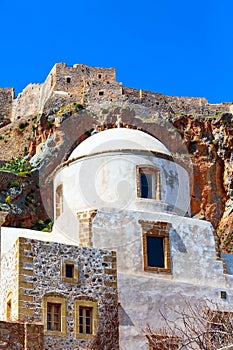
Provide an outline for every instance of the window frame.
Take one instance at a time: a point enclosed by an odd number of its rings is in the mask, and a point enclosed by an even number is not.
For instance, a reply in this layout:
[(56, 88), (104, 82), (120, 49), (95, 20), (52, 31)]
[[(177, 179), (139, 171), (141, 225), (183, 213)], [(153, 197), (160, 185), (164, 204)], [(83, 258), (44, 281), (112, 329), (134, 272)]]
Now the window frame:
[[(93, 337), (96, 334), (98, 325), (98, 305), (97, 301), (93, 301), (80, 299), (76, 299), (74, 303), (75, 303), (75, 313), (74, 317), (75, 321), (75, 337), (84, 339)], [(87, 309), (91, 310), (91, 333), (80, 333), (80, 308), (88, 310)]]
[[(171, 273), (171, 262), (170, 243), (169, 232), (171, 225), (170, 223), (162, 222), (146, 222), (142, 220), (139, 221), (142, 226), (142, 237), (143, 253), (143, 257), (144, 271), (162, 273)], [(164, 267), (149, 266), (148, 261), (147, 237), (148, 237), (152, 237), (161, 238), (163, 239), (163, 251), (164, 263)]]
[[(157, 167), (148, 165), (139, 165), (141, 166), (137, 166), (136, 170), (137, 184), (137, 197), (140, 198), (148, 200), (155, 200), (160, 201), (161, 199), (161, 194), (160, 171)], [(147, 174), (152, 176), (152, 183), (151, 188), (152, 196), (150, 197), (142, 197), (141, 190), (141, 175), (143, 174), (147, 175)]]
[[(76, 263), (72, 260), (62, 259), (61, 264), (61, 277), (63, 282), (74, 283), (78, 283), (79, 279), (79, 269), (77, 263)], [(73, 267), (73, 277), (67, 277), (66, 274), (66, 266), (69, 265)]]
[[(66, 324), (66, 298), (62, 296), (58, 295), (59, 296), (53, 295), (45, 295), (43, 299), (42, 311), (43, 315), (44, 333), (46, 335), (61, 336), (65, 336), (67, 335)], [(52, 330), (48, 329), (48, 304), (59, 304), (60, 306), (60, 330)]]
[[(61, 304), (59, 303), (52, 303), (48, 302), (47, 305), (47, 330), (50, 331), (61, 331)], [(58, 322), (55, 321), (55, 314), (59, 315), (58, 316)], [(51, 318), (50, 322), (48, 319), (48, 315), (51, 314)], [(56, 314), (55, 311), (55, 307), (58, 307), (58, 311)], [(57, 329), (55, 329), (55, 324), (59, 325), (58, 326)], [(51, 323), (51, 328), (48, 327), (48, 324)], [(49, 306), (51, 309), (50, 313), (49, 311)]]

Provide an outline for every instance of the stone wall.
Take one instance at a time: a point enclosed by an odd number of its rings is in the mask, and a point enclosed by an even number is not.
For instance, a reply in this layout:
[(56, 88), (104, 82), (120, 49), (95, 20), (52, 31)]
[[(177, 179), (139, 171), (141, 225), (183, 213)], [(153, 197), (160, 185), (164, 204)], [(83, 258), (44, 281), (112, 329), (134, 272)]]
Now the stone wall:
[(12, 109), (12, 119), (14, 120), (18, 118), (18, 119), (23, 117), (34, 116), (38, 114), (39, 108), (40, 96), (41, 84), (29, 84), (17, 97), (13, 102)]
[[(94, 343), (101, 341), (102, 349), (118, 349), (118, 329), (116, 263), (116, 256), (114, 252), (107, 250), (73, 246), (49, 242), (45, 242), (23, 238), (19, 238), (15, 245), (3, 260), (2, 269), (2, 280), (3, 302), (2, 309), (4, 314), (2, 318), (6, 319), (6, 310), (4, 306), (7, 302), (7, 298), (9, 291), (19, 285), (18, 300), (18, 314), (13, 312), (13, 305), (12, 308), (12, 316), (16, 314), (16, 318), (22, 322), (43, 322), (45, 310), (44, 302), (46, 294), (51, 296), (65, 299), (66, 310), (65, 312), (66, 322), (66, 331), (64, 336), (46, 334), (44, 349), (64, 348), (70, 350), (80, 346), (85, 345), (85, 339), (75, 337), (75, 299), (96, 301), (98, 305), (98, 328), (97, 333), (91, 341)], [(62, 272), (63, 265), (66, 260), (73, 261), (78, 267), (78, 281), (75, 283), (68, 282), (63, 279)], [(14, 266), (18, 267), (18, 278)]]
[(14, 96), (14, 89), (12, 88), (0, 88), (0, 118), (1, 120), (11, 118), (11, 112), (12, 104)]
[(152, 109), (156, 110), (160, 115), (173, 114), (185, 114), (198, 115), (213, 116), (219, 113), (230, 111), (231, 103), (209, 104), (205, 98), (187, 97), (168, 96), (161, 94), (153, 92), (123, 87), (123, 93), (127, 98), (130, 103), (137, 104), (141, 104), (146, 107)]
[(44, 350), (43, 341), (43, 326), (38, 324), (37, 325), (28, 323), (8, 322), (0, 321), (0, 349), (4, 349), (11, 350), (15, 349), (34, 350)]

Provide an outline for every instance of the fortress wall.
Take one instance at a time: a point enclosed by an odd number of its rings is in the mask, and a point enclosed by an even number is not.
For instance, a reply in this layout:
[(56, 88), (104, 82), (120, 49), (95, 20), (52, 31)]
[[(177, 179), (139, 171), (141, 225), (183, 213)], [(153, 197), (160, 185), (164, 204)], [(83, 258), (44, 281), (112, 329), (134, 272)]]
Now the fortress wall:
[(105, 101), (109, 102), (113, 102), (122, 101), (123, 99), (122, 91), (122, 87), (120, 83), (116, 83), (100, 82), (93, 82), (86, 86), (84, 102), (87, 104), (96, 103), (100, 103)]
[(12, 88), (0, 88), (0, 118), (5, 117), (6, 119), (6, 117), (10, 119), (11, 117), (11, 112), (12, 104), (14, 97), (14, 89)]
[(129, 99), (129, 102), (137, 104), (142, 104), (149, 108), (155, 109), (162, 114), (166, 113), (179, 114), (193, 114), (209, 116), (213, 116), (217, 114), (230, 111), (231, 103), (215, 104), (209, 104), (205, 98), (187, 97), (168, 96), (161, 94), (153, 92), (123, 87), (123, 92), (125, 96)]
[(38, 115), (37, 114), (39, 110), (40, 96), (41, 84), (29, 84), (18, 96), (13, 102), (12, 109), (12, 120), (13, 120), (30, 116)]

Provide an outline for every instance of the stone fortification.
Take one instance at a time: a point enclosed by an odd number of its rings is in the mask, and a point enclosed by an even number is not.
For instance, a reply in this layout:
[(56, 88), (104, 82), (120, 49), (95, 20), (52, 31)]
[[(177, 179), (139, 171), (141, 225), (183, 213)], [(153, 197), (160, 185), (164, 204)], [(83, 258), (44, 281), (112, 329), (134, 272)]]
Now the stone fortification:
[(12, 104), (14, 97), (14, 89), (12, 88), (0, 88), (0, 127), (1, 127), (7, 124), (11, 118), (12, 114)]
[(29, 84), (14, 100), (14, 93), (13, 89), (0, 89), (0, 116), (13, 120), (24, 117), (45, 113), (52, 109), (58, 109), (65, 105), (75, 102), (88, 106), (89, 105), (107, 102), (118, 103), (122, 104), (127, 103), (140, 105), (149, 108), (163, 116), (172, 115), (181, 113), (203, 115), (213, 115), (231, 110), (230, 109), (231, 103), (217, 104), (209, 104), (205, 98), (193, 98), (169, 96), (148, 91), (129, 88), (116, 81), (116, 73), (114, 68), (101, 68), (89, 67), (83, 64), (76, 64), (69, 68), (65, 63), (59, 63), (54, 65), (43, 84)]

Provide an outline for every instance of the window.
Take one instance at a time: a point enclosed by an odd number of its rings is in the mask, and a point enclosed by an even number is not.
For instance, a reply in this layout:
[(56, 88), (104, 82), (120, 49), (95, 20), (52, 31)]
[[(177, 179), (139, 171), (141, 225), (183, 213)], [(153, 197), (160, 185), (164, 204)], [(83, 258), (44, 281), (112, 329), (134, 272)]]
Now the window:
[(82, 334), (92, 334), (92, 322), (93, 315), (92, 317), (93, 312), (93, 308), (80, 306), (79, 309), (79, 333)]
[(159, 170), (153, 167), (149, 166), (145, 166), (141, 167), (137, 167), (137, 182), (138, 184), (137, 189), (138, 197), (143, 198), (154, 199), (159, 200), (161, 199), (160, 194), (160, 177)]
[(146, 235), (147, 258), (147, 265), (150, 267), (156, 267), (163, 268), (165, 267), (164, 254), (164, 237), (159, 237), (148, 235)]
[(68, 77), (67, 76), (66, 81), (69, 85), (71, 83), (71, 79), (72, 78)]
[(66, 264), (66, 271), (65, 276), (68, 278), (73, 278), (74, 276), (74, 264)]
[(101, 79), (102, 75), (101, 77), (101, 74), (98, 74), (98, 78)]
[(88, 338), (95, 334), (96, 334), (98, 322), (98, 306), (96, 301), (90, 300), (86, 300), (85, 297), (84, 298), (85, 300), (81, 299), (79, 299), (75, 300), (75, 334), (77, 338)]
[(99, 91), (99, 96), (103, 96), (104, 95), (104, 91)]
[(170, 263), (170, 251), (169, 234), (169, 230), (172, 224), (161, 222), (152, 223), (154, 222), (147, 222), (142, 220), (138, 222), (140, 222), (142, 226), (143, 238), (143, 246), (144, 268), (145, 271), (158, 272), (171, 272)]
[(7, 321), (10, 321), (11, 320), (12, 306), (12, 302), (10, 298), (7, 302)]
[(64, 209), (63, 196), (63, 186), (61, 183), (56, 189), (56, 219), (62, 214)]
[(48, 303), (47, 306), (47, 330), (54, 331), (61, 331), (61, 304), (52, 303)]
[(62, 280), (63, 282), (76, 283), (78, 282), (79, 274), (78, 265), (73, 262), (75, 261), (69, 260), (62, 260), (61, 267), (61, 272)]
[(46, 335), (66, 336), (66, 301), (65, 297), (60, 295), (60, 294), (55, 293), (51, 293), (44, 296), (43, 301), (42, 309), (43, 313), (43, 320), (45, 332)]

